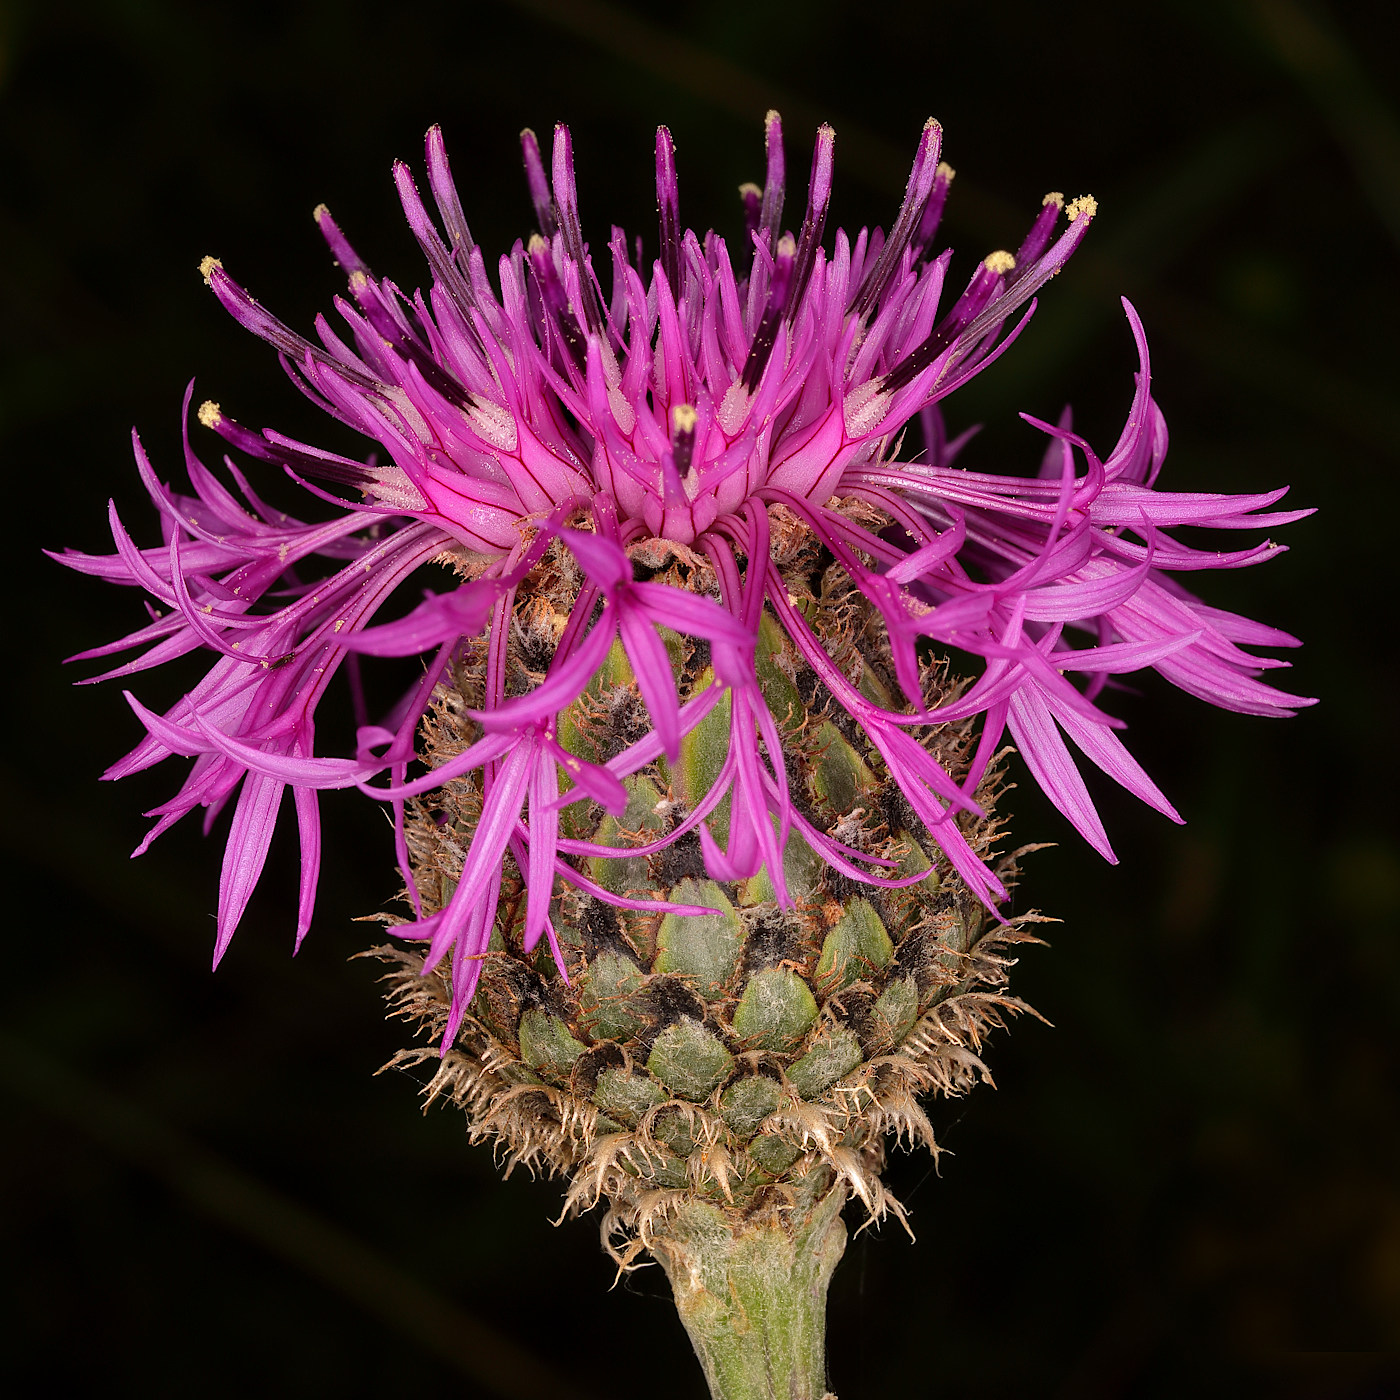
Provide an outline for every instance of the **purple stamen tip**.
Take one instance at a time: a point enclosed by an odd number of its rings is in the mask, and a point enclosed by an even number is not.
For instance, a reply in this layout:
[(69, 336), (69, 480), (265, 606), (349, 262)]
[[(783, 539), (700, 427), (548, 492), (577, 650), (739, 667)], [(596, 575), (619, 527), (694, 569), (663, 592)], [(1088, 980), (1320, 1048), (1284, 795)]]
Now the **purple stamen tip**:
[(656, 182), (662, 267), (674, 298), (681, 296), (681, 235), (679, 227), (678, 198), (678, 179), (675, 160), (675, 148), (670, 132), (664, 125), (657, 129), (655, 150), (656, 170)]
[(767, 233), (770, 250), (775, 246), (779, 235), (784, 201), (786, 176), (781, 117), (777, 110), (769, 110), (765, 119), (766, 174), (759, 217), (759, 228)]
[(546, 238), (552, 238), (558, 229), (553, 197), (535, 132), (527, 127), (520, 136), (526, 178), (540, 233)]

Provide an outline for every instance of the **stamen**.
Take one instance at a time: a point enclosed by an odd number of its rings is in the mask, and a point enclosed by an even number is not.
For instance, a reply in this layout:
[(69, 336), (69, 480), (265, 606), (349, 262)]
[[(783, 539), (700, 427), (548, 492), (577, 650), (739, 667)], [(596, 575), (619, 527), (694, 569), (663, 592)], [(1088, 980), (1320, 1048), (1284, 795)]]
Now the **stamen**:
[(553, 200), (536, 135), (532, 129), (527, 128), (522, 131), (520, 136), (525, 173), (540, 233), (546, 238), (552, 238), (558, 229)]
[(330, 354), (298, 335), (270, 314), (229, 276), (218, 259), (207, 255), (201, 262), (199, 270), (205, 281), (225, 308), (246, 329), (272, 345), (296, 365), (302, 365), (308, 356), (317, 363), (329, 367), (342, 379), (366, 388), (379, 388), (378, 381), (356, 364)]
[[(404, 162), (395, 162), (394, 178), (408, 222), (427, 260), (437, 282), (455, 302), (461, 313), (469, 334), (481, 345), (471, 321), (476, 299), (469, 277), (470, 266), (463, 267), (456, 251), (450, 249), (443, 243), (424, 206), (411, 172)], [(469, 265), (473, 249), (470, 245), (462, 245)], [(431, 162), (431, 132), (429, 132), (429, 146)], [(448, 192), (455, 200), (455, 189)]]
[(792, 290), (786, 306), (789, 319), (796, 315), (814, 264), (817, 250), (820, 246), (832, 190), (835, 132), (829, 124), (823, 123), (818, 131), (809, 183), (808, 206), (799, 241)]
[(383, 288), (360, 270), (350, 275), (349, 285), (356, 302), (369, 324), (391, 349), (416, 365), (429, 385), (457, 407), (467, 409), (473, 402), (472, 396), (456, 377), (438, 363), (429, 350), (400, 326), (382, 300)]
[(931, 117), (925, 125), (911, 170), (903, 202), (895, 226), (852, 303), (851, 312), (859, 320), (866, 321), (880, 302), (897, 272), (905, 251), (922, 221), (925, 206), (931, 194), (939, 167), (937, 159), (941, 145), (941, 126)]
[[(972, 345), (997, 328), (1057, 272), (1078, 245), (1096, 214), (1097, 204), (1092, 196), (1080, 196), (1065, 209), (1070, 225), (1047, 253), (1006, 281), (999, 283), (1002, 274), (994, 264), (1008, 255), (994, 255), (981, 266), (967, 290), (948, 317), (909, 356), (885, 376), (880, 388), (891, 393), (906, 385), (957, 341)], [(1053, 199), (1043, 206), (1043, 218), (1056, 207)]]
[(915, 257), (920, 259), (929, 246), (939, 226), (951, 183), (955, 177), (955, 170), (945, 162), (940, 162), (936, 168), (934, 184), (924, 208), (917, 233), (912, 242)]
[(555, 192), (555, 205), (568, 256), (575, 263), (578, 273), (583, 316), (588, 329), (596, 334), (601, 332), (603, 325), (602, 309), (594, 287), (590, 269), (586, 260), (581, 233), (570, 132), (565, 124), (556, 124), (553, 152), (553, 184)]
[(1017, 278), (1026, 274), (1045, 250), (1064, 204), (1063, 194), (1052, 191), (1043, 198), (1041, 210), (1016, 253), (1015, 258)]
[(225, 414), (215, 401), (204, 401), (196, 415), (203, 426), (216, 432), (233, 446), (258, 459), (294, 468), (303, 474), (358, 488), (372, 485), (376, 478), (370, 469), (342, 458), (294, 445), (284, 438), (273, 444), (262, 435), (239, 424)]
[(739, 185), (739, 194), (744, 207), (745, 242), (752, 247), (752, 237), (760, 227), (762, 192), (758, 186), (750, 181)]
[(313, 218), (331, 250), (336, 261), (349, 276), (358, 273), (368, 277), (373, 275), (370, 268), (354, 251), (325, 204), (319, 204), (313, 211)]
[(459, 249), (465, 258), (475, 246), (452, 178), (441, 127), (435, 124), (426, 135), (426, 155), (430, 189), (454, 250)]
[(765, 116), (766, 176), (757, 226), (761, 232), (766, 232), (769, 250), (775, 248), (779, 235), (785, 192), (785, 157), (780, 113), (771, 109)]
[(791, 234), (785, 234), (778, 243), (767, 305), (753, 340), (741, 377), (741, 383), (750, 393), (757, 388), (775, 343), (777, 331), (790, 301), (789, 294), (792, 288), (796, 244)]
[(678, 301), (682, 293), (678, 202), (678, 180), (675, 162), (675, 146), (669, 131), (664, 125), (657, 129), (655, 153), (656, 167), (656, 184), (660, 232), (660, 261), (674, 298)]
[(909, 383), (954, 345), (998, 292), (1002, 272), (1014, 265), (1014, 258), (1003, 251), (988, 256), (978, 268), (967, 288), (949, 313), (925, 340), (879, 382), (879, 388), (886, 393), (893, 393)]
[(527, 250), (529, 266), (539, 290), (544, 311), (555, 327), (566, 349), (577, 367), (583, 368), (586, 354), (586, 338), (570, 308), (566, 292), (555, 267), (549, 241), (538, 235), (532, 235)]
[(689, 404), (678, 404), (671, 411), (672, 429), (672, 452), (677, 473), (683, 478), (690, 468), (694, 445), (698, 416), (695, 408)]

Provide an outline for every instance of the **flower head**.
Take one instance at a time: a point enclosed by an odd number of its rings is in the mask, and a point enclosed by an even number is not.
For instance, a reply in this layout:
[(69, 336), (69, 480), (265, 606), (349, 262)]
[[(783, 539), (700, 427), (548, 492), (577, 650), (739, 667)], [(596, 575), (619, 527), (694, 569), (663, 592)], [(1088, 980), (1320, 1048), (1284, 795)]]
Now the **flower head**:
[[(660, 241), (651, 260), (617, 228), (598, 259), (585, 244), (568, 128), (556, 128), (550, 169), (531, 131), (522, 146), (538, 230), (490, 269), (470, 234), (437, 127), (426, 137), (431, 216), (406, 164), (393, 171), (404, 211), (432, 271), (430, 288), (410, 295), (369, 269), (323, 206), (316, 221), (348, 279), (338, 331), (322, 316), (309, 340), (272, 317), (211, 257), (200, 271), (233, 318), (275, 347), (291, 380), (315, 403), (374, 444), (363, 462), (240, 423), (209, 402), (197, 418), (243, 455), (282, 466), (337, 513), (311, 524), (269, 508), (229, 457), (230, 488), (198, 458), (185, 435), (189, 495), (160, 481), (137, 440), (136, 463), (162, 521), (163, 545), (140, 549), (112, 508), (113, 556), (61, 553), (62, 563), (145, 591), (155, 602), (148, 625), (83, 657), (138, 651), (102, 678), (130, 676), (196, 649), (214, 655), (206, 677), (163, 716), (130, 699), (148, 735), (106, 775), (119, 778), (178, 754), (194, 764), (140, 849), (185, 813), (203, 806), (207, 825), (234, 800), (222, 875), (216, 960), (227, 946), (262, 870), (281, 802), (290, 787), (303, 849), (299, 942), (311, 919), (319, 860), (318, 790), (355, 785), (395, 806), (405, 879), (404, 801), (480, 768), (482, 808), (448, 906), (399, 931), (429, 940), (429, 967), (452, 949), (457, 1016), (474, 990), (509, 855), (527, 881), (526, 946), (554, 937), (549, 904), (556, 877), (616, 904), (687, 914), (699, 908), (623, 897), (589, 880), (582, 859), (664, 847), (697, 828), (709, 873), (733, 881), (767, 868), (779, 903), (788, 902), (782, 855), (792, 831), (850, 878), (888, 887), (909, 881), (806, 818), (789, 791), (780, 734), (759, 682), (759, 632), (776, 621), (846, 721), (861, 730), (953, 867), (990, 906), (1004, 893), (958, 826), (1007, 733), (1052, 801), (1105, 857), (1113, 853), (1070, 746), (1168, 817), (1177, 813), (1123, 745), (1099, 697), (1112, 676), (1149, 668), (1210, 703), (1261, 715), (1285, 714), (1301, 703), (1259, 679), (1276, 661), (1249, 649), (1295, 645), (1285, 633), (1201, 604), (1176, 576), (1261, 562), (1282, 548), (1269, 542), (1231, 551), (1191, 547), (1168, 532), (1183, 526), (1233, 530), (1281, 525), (1306, 513), (1270, 511), (1284, 491), (1237, 497), (1158, 490), (1168, 433), (1151, 393), (1147, 342), (1136, 312), (1124, 303), (1139, 359), (1135, 399), (1116, 445), (1101, 459), (1070, 424), (1028, 420), (1047, 440), (1038, 474), (1000, 475), (964, 469), (943, 428), (941, 401), (999, 357), (1027, 326), (1038, 290), (1063, 267), (1095, 219), (1095, 201), (1048, 195), (1017, 252), (992, 252), (959, 291), (934, 240), (953, 173), (940, 159), (941, 128), (925, 126), (893, 228), (826, 234), (836, 134), (819, 129), (802, 217), (786, 232), (782, 124), (768, 115), (766, 184), (744, 187), (745, 233), (736, 245), (682, 228), (674, 147), (664, 127), (655, 144)], [(560, 808), (586, 798), (621, 813), (627, 777), (680, 745), (723, 702), (730, 740), (715, 782), (649, 848), (595, 846), (560, 835)], [(774, 562), (773, 529), (809, 533), (881, 616), (900, 695), (873, 695), (833, 659)], [(315, 707), (350, 657), (426, 653), (423, 678), (378, 725), (364, 717), (353, 665), (347, 668), (362, 724), (353, 758), (316, 753)], [(620, 641), (651, 727), (602, 765), (586, 761), (560, 741), (559, 721)], [(548, 556), (577, 573), (577, 597), (533, 686), (510, 694), (505, 647), (517, 588)], [(467, 651), (485, 658), (479, 738), (457, 757), (410, 781), (415, 735), (436, 685)], [(465, 581), (390, 624), (370, 625), (397, 587), (432, 559), (450, 562)], [(986, 663), (971, 687), (930, 704), (920, 669), (930, 646), (954, 646)], [(922, 738), (981, 718), (972, 770), (955, 782)], [(674, 632), (708, 646), (710, 681), (682, 703), (666, 642)], [(685, 561), (691, 588), (651, 581), (647, 571), (668, 558)], [(711, 827), (728, 797), (727, 832)]]

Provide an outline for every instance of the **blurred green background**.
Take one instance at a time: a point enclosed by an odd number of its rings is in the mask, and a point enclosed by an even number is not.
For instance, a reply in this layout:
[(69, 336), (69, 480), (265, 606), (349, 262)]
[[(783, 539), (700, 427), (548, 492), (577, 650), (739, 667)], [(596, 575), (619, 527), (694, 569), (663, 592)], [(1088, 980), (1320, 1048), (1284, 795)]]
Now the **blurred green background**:
[[(373, 265), (411, 287), (423, 274), (388, 178), (393, 157), (420, 161), (422, 132), (442, 122), (475, 236), (495, 253), (531, 226), (515, 133), (572, 124), (586, 231), (598, 246), (613, 220), (653, 237), (651, 143), (659, 120), (676, 134), (685, 221), (735, 233), (740, 180), (760, 177), (763, 110), (783, 110), (799, 201), (811, 131), (825, 118), (838, 128), (836, 221), (890, 224), (923, 118), (938, 115), (957, 177), (944, 229), (960, 265), (1016, 241), (1047, 188), (1098, 196), (1098, 224), (1014, 351), (949, 406), (952, 427), (987, 422), (968, 463), (1030, 471), (1041, 450), (1017, 410), (1052, 418), (1068, 399), (1090, 440), (1109, 447), (1131, 396), (1134, 356), (1117, 295), (1135, 300), (1154, 348), (1154, 387), (1174, 433), (1164, 486), (1248, 492), (1286, 483), (1320, 514), (1285, 532), (1293, 551), (1265, 568), (1202, 580), (1208, 597), (1305, 637), (1289, 685), (1324, 702), (1290, 723), (1218, 714), (1154, 681), (1117, 701), (1136, 751), (1190, 820), (1181, 830), (1098, 785), (1123, 864), (1105, 867), (1026, 784), (1011, 797), (1019, 839), (1063, 842), (1030, 860), (1019, 898), (1065, 920), (1019, 968), (1016, 985), (1055, 1025), (1021, 1024), (990, 1051), (999, 1087), (935, 1109), (946, 1158), (895, 1158), (890, 1183), (911, 1208), (916, 1244), (891, 1227), (854, 1240), (832, 1290), (831, 1379), (839, 1396), (1400, 1395), (1400, 1185), (1396, 655), (1393, 629), (1400, 369), (1400, 65), (1392, 3), (1235, 0), (1102, 4), (712, 0), (409, 4), (10, 0), (0, 8), (0, 429), (7, 475), (7, 727), (0, 763), (8, 932), (0, 1069), (3, 1386), (10, 1395), (699, 1396), (703, 1387), (656, 1269), (613, 1282), (590, 1219), (552, 1227), (559, 1187), (497, 1177), (451, 1112), (420, 1114), (410, 1078), (372, 1075), (402, 1039), (382, 1022), (373, 966), (351, 960), (394, 890), (388, 826), (357, 795), (331, 794), (318, 926), (293, 962), (295, 844), (290, 835), (218, 975), (208, 973), (220, 844), (179, 828), (135, 865), (125, 859), (177, 775), (158, 770), (112, 789), (96, 777), (139, 733), (116, 688), (72, 690), (59, 658), (137, 625), (139, 601), (43, 561), (39, 547), (107, 548), (103, 502), (112, 494), (140, 539), (155, 539), (125, 438), (135, 423), (163, 474), (179, 474), (179, 401), (188, 377), (244, 421), (337, 440), (199, 283), (195, 265), (209, 251), (291, 324), (304, 328), (340, 287), (309, 214), (324, 199)], [(169, 703), (191, 674), (142, 678), (146, 703)]]

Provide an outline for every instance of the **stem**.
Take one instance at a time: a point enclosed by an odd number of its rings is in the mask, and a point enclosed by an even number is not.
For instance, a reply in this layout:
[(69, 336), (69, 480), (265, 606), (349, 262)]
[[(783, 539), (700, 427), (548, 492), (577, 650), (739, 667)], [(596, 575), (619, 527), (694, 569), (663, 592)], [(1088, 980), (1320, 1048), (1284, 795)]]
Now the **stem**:
[(829, 1191), (802, 1220), (770, 1212), (743, 1220), (707, 1203), (691, 1202), (682, 1207), (652, 1239), (649, 1246), (668, 1274), (677, 1308), (705, 1372), (713, 1400), (835, 1400), (826, 1390), (825, 1315), (828, 1285), (846, 1244), (846, 1231), (840, 1215), (846, 1192), (838, 1188)]

